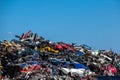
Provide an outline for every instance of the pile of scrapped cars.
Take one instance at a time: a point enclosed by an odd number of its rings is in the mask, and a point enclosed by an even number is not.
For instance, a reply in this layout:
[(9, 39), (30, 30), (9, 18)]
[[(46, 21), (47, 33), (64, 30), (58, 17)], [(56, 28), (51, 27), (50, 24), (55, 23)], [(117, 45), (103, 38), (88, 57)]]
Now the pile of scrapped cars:
[(111, 50), (92, 50), (92, 48), (84, 44), (82, 45), (77, 45), (73, 43), (71, 44), (66, 43), (62, 42), (52, 42), (49, 40), (45, 40), (42, 36), (38, 36), (35, 32), (35, 34), (30, 31), (28, 31), (28, 32), (21, 35), (21, 36), (16, 35), (14, 36), (18, 39), (13, 39), (10, 41), (5, 40), (0, 42), (0, 67), (1, 71), (0, 74), (0, 78), (4, 80), (6, 79), (18, 80), (66, 80), (78, 80), (83, 79), (85, 80), (92, 79), (99, 76), (113, 76), (120, 75), (120, 55), (116, 53), (115, 53)]

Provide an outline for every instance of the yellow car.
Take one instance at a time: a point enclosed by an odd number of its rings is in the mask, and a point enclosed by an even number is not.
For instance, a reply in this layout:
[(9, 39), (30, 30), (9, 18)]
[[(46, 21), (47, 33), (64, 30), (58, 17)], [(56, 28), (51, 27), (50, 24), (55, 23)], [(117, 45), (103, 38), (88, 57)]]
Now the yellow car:
[(14, 50), (17, 50), (18, 47), (16, 43), (13, 42), (11, 43), (5, 40), (4, 42), (4, 46), (5, 44), (4, 50), (10, 51), (10, 52)]
[(52, 49), (51, 47), (47, 46), (48, 47), (41, 48), (41, 51), (45, 52), (49, 52), (58, 53), (60, 51)]
[(4, 43), (7, 48), (7, 46), (11, 46), (13, 45), (9, 42), (5, 40)]

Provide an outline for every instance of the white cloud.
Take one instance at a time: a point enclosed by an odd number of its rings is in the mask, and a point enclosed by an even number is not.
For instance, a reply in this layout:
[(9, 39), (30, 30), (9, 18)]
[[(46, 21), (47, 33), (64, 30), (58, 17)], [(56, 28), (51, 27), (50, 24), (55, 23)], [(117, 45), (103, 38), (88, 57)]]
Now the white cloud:
[(8, 32), (8, 35), (12, 35), (12, 32)]

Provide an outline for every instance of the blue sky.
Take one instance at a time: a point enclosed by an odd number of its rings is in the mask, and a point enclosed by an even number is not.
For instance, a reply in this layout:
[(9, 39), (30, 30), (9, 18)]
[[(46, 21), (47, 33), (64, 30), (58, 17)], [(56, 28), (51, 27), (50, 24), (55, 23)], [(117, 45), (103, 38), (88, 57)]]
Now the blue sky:
[(8, 39), (7, 40), (13, 39), (15, 34), (22, 35), (20, 34), (29, 31), (27, 30), (32, 30), (32, 32), (35, 32), (42, 36), (43, 36), (47, 39), (49, 39), (52, 41), (62, 41), (70, 43), (72, 42), (76, 42), (79, 44), (86, 44), (90, 46), (94, 49), (111, 49), (116, 52), (120, 52), (120, 1), (118, 0), (0, 0), (0, 40)]

